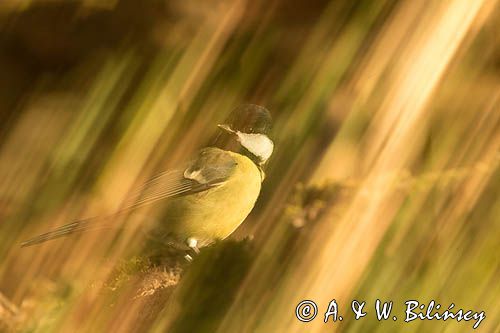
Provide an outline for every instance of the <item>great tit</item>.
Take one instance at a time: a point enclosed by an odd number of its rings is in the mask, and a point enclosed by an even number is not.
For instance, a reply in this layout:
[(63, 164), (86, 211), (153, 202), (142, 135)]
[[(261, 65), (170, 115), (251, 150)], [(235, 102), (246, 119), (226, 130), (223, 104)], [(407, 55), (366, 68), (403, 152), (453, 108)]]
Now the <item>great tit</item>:
[[(144, 184), (132, 202), (116, 214), (133, 211), (147, 205), (157, 205), (159, 213), (148, 233), (156, 241), (179, 248), (191, 249), (198, 253), (200, 248), (227, 237), (243, 222), (252, 210), (261, 190), (261, 185), (265, 176), (263, 167), (273, 153), (274, 143), (268, 136), (272, 117), (267, 109), (259, 105), (247, 104), (238, 107), (231, 113), (228, 124), (217, 125), (224, 134), (217, 137), (216, 145), (201, 149), (187, 166), (178, 170), (171, 170), (161, 173)], [(103, 219), (95, 218), (73, 222), (23, 242), (21, 246), (30, 246), (71, 234), (108, 227), (113, 219), (108, 217)]]

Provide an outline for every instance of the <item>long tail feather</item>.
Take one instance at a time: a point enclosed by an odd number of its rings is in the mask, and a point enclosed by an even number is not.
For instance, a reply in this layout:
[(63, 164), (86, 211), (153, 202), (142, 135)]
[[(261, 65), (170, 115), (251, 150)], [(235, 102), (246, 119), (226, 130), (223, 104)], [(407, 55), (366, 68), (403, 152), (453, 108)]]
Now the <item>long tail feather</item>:
[(47, 241), (55, 239), (66, 236), (71, 234), (80, 233), (93, 230), (97, 230), (111, 227), (111, 224), (106, 222), (99, 218), (92, 218), (90, 219), (80, 220), (62, 226), (56, 229), (37, 236), (21, 243), (21, 247), (25, 247), (43, 243)]

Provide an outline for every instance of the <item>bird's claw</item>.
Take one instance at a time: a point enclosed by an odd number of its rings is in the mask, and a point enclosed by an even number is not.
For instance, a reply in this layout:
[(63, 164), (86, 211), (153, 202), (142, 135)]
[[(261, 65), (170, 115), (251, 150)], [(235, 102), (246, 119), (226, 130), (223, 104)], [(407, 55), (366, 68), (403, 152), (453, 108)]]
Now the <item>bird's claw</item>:
[(197, 245), (198, 245), (198, 241), (194, 238), (190, 237), (185, 242), (189, 249), (184, 257), (186, 260), (190, 262), (193, 261), (194, 256), (198, 255), (200, 252), (200, 251)]

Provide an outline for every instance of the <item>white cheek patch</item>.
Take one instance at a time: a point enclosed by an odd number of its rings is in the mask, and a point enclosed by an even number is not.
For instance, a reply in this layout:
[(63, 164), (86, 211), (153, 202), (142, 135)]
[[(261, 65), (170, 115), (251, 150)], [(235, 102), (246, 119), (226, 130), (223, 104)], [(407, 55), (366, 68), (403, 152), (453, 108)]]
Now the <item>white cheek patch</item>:
[(236, 133), (238, 137), (240, 144), (244, 147), (251, 153), (257, 157), (263, 162), (267, 161), (273, 152), (274, 146), (273, 142), (264, 134), (255, 134), (243, 133), (238, 131)]

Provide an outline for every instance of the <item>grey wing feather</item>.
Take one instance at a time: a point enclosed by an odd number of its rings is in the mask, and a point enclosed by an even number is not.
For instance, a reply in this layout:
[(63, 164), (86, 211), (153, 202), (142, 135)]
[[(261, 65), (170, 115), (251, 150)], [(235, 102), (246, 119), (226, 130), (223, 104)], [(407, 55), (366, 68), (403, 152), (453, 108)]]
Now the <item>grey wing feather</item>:
[(124, 209), (127, 210), (154, 203), (158, 201), (200, 192), (220, 184), (212, 182), (208, 183), (201, 183), (195, 180), (184, 178), (184, 171), (172, 171), (172, 172), (157, 179), (150, 183), (144, 185), (143, 188), (136, 193), (135, 197), (131, 198), (128, 205), (126, 204)]
[(107, 217), (82, 220), (76, 221), (62, 226), (56, 229), (27, 240), (20, 245), (23, 247), (42, 243), (46, 241), (62, 237), (71, 234), (80, 233), (93, 230), (112, 227), (112, 217), (117, 214), (162, 200), (201, 192), (218, 186), (224, 183), (231, 175), (236, 165), (234, 159), (225, 151), (215, 148), (206, 148), (201, 150), (196, 159), (191, 162), (186, 169), (182, 170), (166, 171), (150, 179), (131, 196), (124, 208), (117, 213)]
[(217, 148), (205, 148), (199, 152), (197, 158), (190, 163), (185, 170), (177, 170), (165, 172), (153, 178), (144, 184), (136, 193), (131, 204), (127, 205), (125, 209), (129, 209), (153, 203), (160, 200), (193, 194), (204, 191), (222, 184), (230, 177), (236, 165), (235, 160), (227, 152)]

